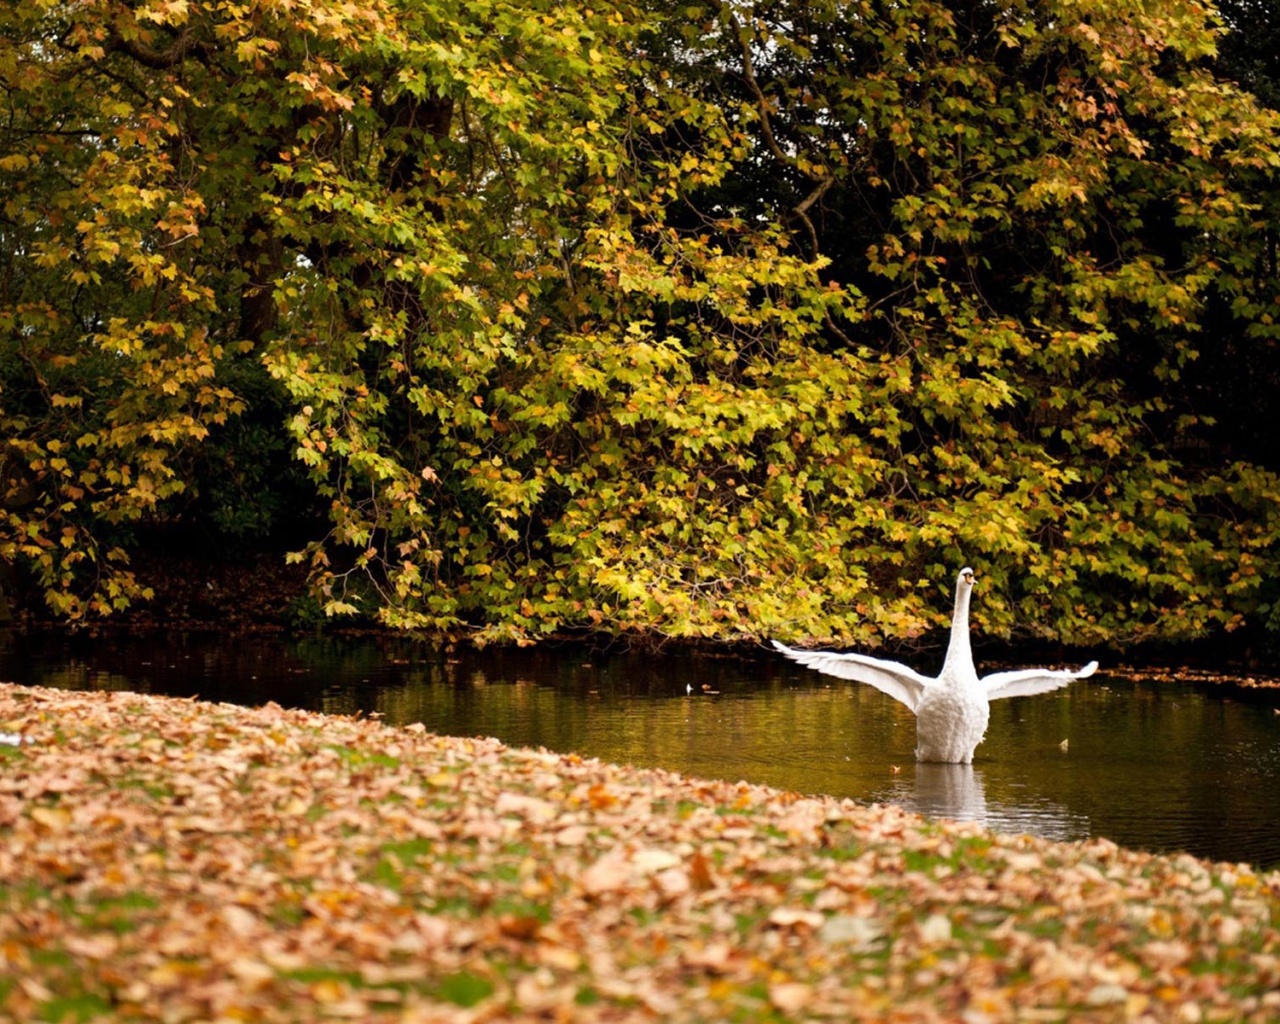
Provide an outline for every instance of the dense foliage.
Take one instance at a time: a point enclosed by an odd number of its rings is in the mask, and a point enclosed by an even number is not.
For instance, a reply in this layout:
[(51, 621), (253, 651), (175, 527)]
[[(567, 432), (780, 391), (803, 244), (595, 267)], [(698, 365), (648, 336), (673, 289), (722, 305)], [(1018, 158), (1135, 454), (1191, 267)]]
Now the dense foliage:
[(1215, 16), (1198, 2), (802, 2), (556, 5), (540, 0), (310, 0), (34, 1), (0, 10), (0, 235), (1, 560), (27, 567), (59, 613), (105, 613), (142, 596), (127, 555), (158, 527), (190, 522), (221, 536), (289, 541), (309, 563), (328, 612), (373, 614), (389, 624), (520, 640), (576, 628), (709, 636), (814, 635), (872, 644), (937, 625), (955, 567), (967, 561), (986, 579), (983, 626), (1083, 641), (1186, 637), (1247, 622), (1280, 624), (1280, 480), (1268, 440), (1280, 301), (1275, 251), (1280, 121), (1217, 66)]

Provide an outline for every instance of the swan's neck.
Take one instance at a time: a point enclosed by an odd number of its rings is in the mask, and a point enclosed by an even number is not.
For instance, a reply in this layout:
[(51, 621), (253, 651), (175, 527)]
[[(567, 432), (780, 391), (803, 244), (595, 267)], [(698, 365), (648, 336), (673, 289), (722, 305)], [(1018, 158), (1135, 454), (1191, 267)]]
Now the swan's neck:
[(973, 661), (970, 643), (969, 612), (971, 588), (958, 585), (956, 595), (949, 645), (944, 661), (943, 673), (955, 677), (955, 669), (966, 668), (972, 671)]

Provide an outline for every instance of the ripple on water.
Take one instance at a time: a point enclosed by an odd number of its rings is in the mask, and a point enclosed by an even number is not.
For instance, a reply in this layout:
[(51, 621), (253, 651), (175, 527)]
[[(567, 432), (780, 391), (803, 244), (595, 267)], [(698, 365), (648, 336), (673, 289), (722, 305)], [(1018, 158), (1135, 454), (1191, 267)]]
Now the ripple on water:
[(1101, 835), (1127, 846), (1273, 866), (1280, 863), (1280, 826), (1275, 813), (1280, 786), (1280, 718), (1269, 705), (1175, 683), (1132, 683), (1100, 675), (1055, 693), (993, 704), (991, 728), (968, 775), (934, 771), (914, 763), (914, 720), (910, 712), (870, 687), (825, 679), (769, 655), (758, 659), (585, 654), (553, 649), (451, 653), (386, 639), (169, 637), (117, 638), (0, 635), (0, 680), (83, 689), (129, 689), (251, 704), (268, 702), (340, 713), (380, 713), (391, 723), (421, 722), (434, 732), (461, 736), (492, 735), (504, 741), (636, 764), (870, 802), (892, 801), (932, 816), (974, 819), (992, 828), (1065, 840)]

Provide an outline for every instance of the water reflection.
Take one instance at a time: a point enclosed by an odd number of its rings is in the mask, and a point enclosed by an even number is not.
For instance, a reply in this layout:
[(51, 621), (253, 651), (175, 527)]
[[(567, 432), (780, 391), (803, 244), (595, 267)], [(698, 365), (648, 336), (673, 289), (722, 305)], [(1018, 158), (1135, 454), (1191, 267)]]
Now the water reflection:
[(252, 638), (220, 643), (216, 637), (162, 636), (107, 641), (83, 637), (0, 635), (0, 679), (81, 689), (126, 689), (252, 704), (268, 702), (336, 713), (379, 713), (392, 723), (421, 722), (436, 733), (493, 736), (513, 745), (539, 746), (620, 763), (664, 767), (692, 775), (764, 783), (792, 791), (899, 804), (932, 816), (974, 821), (998, 830), (1072, 840), (1100, 834), (1126, 846), (1274, 865), (1280, 863), (1280, 830), (1275, 817), (1275, 794), (1280, 791), (1280, 716), (1272, 711), (1276, 695), (1233, 693), (1167, 683), (1129, 683), (1100, 676), (1052, 694), (997, 702), (975, 766), (916, 765), (911, 712), (869, 687), (824, 678), (771, 657), (598, 655), (571, 648), (448, 654), (396, 639)]
[(916, 764), (901, 771), (910, 781), (899, 781), (887, 794), (888, 800), (929, 817), (975, 822), (995, 831), (1010, 833), (1028, 833), (1063, 841), (1086, 838), (1093, 833), (1088, 815), (1074, 812), (1062, 803), (1024, 793), (1021, 802), (988, 801), (982, 769), (970, 765), (938, 764)]
[(946, 817), (962, 821), (974, 821), (987, 824), (988, 812), (982, 774), (971, 765), (937, 764), (916, 764), (914, 774), (914, 809), (930, 817)]

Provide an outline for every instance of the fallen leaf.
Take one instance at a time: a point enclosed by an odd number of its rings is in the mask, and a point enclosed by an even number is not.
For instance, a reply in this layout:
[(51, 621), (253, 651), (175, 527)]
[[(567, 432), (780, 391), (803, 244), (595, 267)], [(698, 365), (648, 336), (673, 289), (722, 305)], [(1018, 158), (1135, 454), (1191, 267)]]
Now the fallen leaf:
[(65, 807), (59, 806), (52, 807), (44, 806), (35, 806), (28, 812), (31, 820), (49, 830), (59, 831), (68, 827), (71, 821), (71, 814)]
[(68, 935), (63, 940), (63, 947), (72, 955), (85, 957), (94, 960), (101, 960), (111, 957), (119, 947), (119, 940), (115, 935), (101, 933), (86, 935)]
[(637, 874), (645, 876), (671, 868), (681, 863), (680, 857), (668, 850), (658, 849), (642, 849), (634, 853), (630, 858), (631, 864)]
[(826, 920), (825, 916), (821, 913), (790, 907), (780, 907), (771, 912), (768, 918), (769, 923), (775, 926), (783, 928), (790, 928), (801, 925), (811, 929), (817, 929), (823, 926)]
[(780, 1011), (787, 1014), (797, 1014), (805, 1010), (812, 1000), (812, 989), (809, 985), (794, 982), (772, 984), (768, 986), (769, 1001)]
[(944, 944), (950, 941), (952, 936), (952, 926), (950, 921), (945, 915), (937, 914), (932, 914), (917, 925), (920, 941), (928, 945), (937, 945)]
[(580, 885), (585, 893), (594, 896), (624, 888), (631, 880), (631, 867), (623, 854), (611, 851), (603, 856), (583, 872), (580, 878)]
[(527, 941), (536, 937), (542, 926), (542, 922), (538, 917), (531, 915), (517, 915), (508, 913), (501, 916), (498, 922), (500, 933), (507, 937)]

